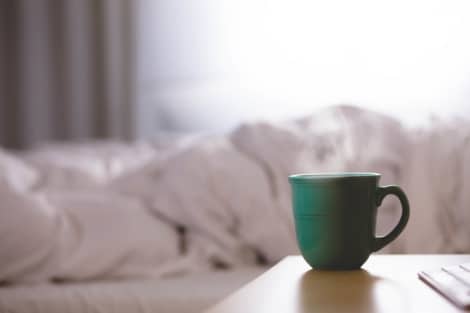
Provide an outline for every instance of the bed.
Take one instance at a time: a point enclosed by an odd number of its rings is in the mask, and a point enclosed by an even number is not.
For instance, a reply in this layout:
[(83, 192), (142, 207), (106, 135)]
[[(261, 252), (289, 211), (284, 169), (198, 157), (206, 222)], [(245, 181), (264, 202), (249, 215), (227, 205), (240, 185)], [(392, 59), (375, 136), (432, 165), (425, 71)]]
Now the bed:
[[(409, 224), (403, 234), (383, 251), (390, 253), (470, 253), (470, 210), (470, 194), (464, 191), (470, 188), (470, 124), (465, 120), (435, 120), (426, 127), (407, 129), (392, 117), (350, 106), (338, 106), (295, 120), (274, 123), (262, 121), (246, 123), (227, 134), (218, 136), (167, 137), (130, 143), (116, 142), (95, 142), (45, 145), (23, 152), (0, 150), (0, 312), (199, 312), (253, 278), (286, 255), (298, 254), (291, 214), (288, 175), (301, 172), (340, 171), (374, 171), (382, 173), (382, 184), (400, 184), (410, 197), (411, 215)], [(399, 212), (395, 202), (387, 200), (379, 212), (378, 233), (386, 233), (395, 222)]]
[(260, 267), (246, 267), (235, 270), (211, 271), (168, 278), (108, 281), (97, 281), (13, 286), (0, 288), (0, 304), (1, 312), (18, 313), (72, 313), (95, 312), (133, 313), (178, 312), (184, 313), (201, 312), (206, 309), (263, 272), (266, 268)]

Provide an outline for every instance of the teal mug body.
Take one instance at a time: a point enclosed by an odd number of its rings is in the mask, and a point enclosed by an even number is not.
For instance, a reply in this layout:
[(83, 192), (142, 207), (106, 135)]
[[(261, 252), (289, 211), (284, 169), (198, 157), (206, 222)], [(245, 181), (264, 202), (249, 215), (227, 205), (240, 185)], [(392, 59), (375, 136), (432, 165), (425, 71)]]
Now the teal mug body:
[[(380, 249), (395, 239), (403, 230), (409, 218), (409, 204), (405, 193), (397, 186), (377, 186), (381, 175), (377, 173), (356, 173), (347, 172), (343, 173), (301, 174), (288, 176), (291, 185), (294, 220), (298, 245), (304, 258), (315, 269), (340, 270), (359, 269), (365, 262), (371, 253)], [(383, 237), (375, 237), (377, 210), (384, 197), (389, 194), (397, 196), (401, 203), (402, 209), (402, 214), (398, 223), (390, 233)]]

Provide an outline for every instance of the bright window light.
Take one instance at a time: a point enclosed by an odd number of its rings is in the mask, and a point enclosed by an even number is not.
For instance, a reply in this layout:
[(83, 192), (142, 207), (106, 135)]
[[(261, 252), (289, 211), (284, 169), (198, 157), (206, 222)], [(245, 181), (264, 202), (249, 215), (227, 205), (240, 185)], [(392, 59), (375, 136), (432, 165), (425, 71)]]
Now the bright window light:
[(466, 1), (293, 1), (252, 1), (220, 1), (217, 15), (220, 19), (219, 38), (225, 50), (220, 53), (227, 58), (223, 63), (231, 66), (229, 72), (236, 73), (240, 84), (245, 88), (254, 92), (275, 94), (291, 105), (283, 106), (287, 111), (296, 106), (311, 110), (312, 103), (319, 104), (349, 103), (366, 106), (404, 115), (411, 114), (413, 119), (419, 118), (420, 112), (457, 110), (470, 105), (470, 22), (470, 2)]
[[(151, 36), (144, 37), (145, 44), (151, 47), (145, 68), (150, 76), (163, 74), (157, 80), (163, 87), (153, 88), (153, 83), (147, 84), (153, 92), (159, 92), (152, 98), (167, 106), (167, 110), (188, 116), (187, 122), (198, 123), (201, 128), (212, 123), (234, 124), (245, 118), (284, 118), (312, 112), (315, 108), (335, 104), (348, 104), (357, 105), (392, 114), (409, 123), (417, 123), (427, 120), (430, 113), (445, 115), (466, 113), (470, 116), (470, 11), (470, 1), (436, 0), (358, 1), (334, 0), (322, 1), (300, 0), (191, 0), (180, 2), (161, 0), (153, 3), (155, 14), (144, 27)], [(145, 14), (152, 10), (145, 8)]]

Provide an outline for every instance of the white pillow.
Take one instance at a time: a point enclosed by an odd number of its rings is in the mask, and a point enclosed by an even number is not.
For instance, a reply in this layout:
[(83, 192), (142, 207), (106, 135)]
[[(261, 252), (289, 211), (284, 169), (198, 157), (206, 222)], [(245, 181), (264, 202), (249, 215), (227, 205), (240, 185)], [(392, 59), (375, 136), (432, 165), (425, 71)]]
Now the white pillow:
[(107, 183), (111, 179), (120, 175), (136, 167), (140, 167), (154, 157), (156, 151), (148, 144), (139, 143), (131, 145), (127, 144), (110, 142), (95, 142), (84, 144), (49, 144), (28, 153), (27, 158), (36, 168), (41, 174), (41, 182), (37, 189), (50, 189), (61, 190), (73, 188), (83, 188), (88, 189), (97, 187)]
[(38, 179), (38, 172), (31, 166), (19, 158), (15, 156), (0, 149), (0, 190), (3, 189), (14, 190), (20, 192), (26, 191), (30, 189), (37, 183)]

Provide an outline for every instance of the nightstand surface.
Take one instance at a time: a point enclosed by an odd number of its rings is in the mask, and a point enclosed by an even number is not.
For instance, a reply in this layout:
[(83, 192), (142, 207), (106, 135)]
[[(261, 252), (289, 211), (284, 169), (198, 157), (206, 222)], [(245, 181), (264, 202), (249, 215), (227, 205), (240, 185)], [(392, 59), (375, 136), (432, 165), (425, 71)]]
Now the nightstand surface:
[(420, 312), (469, 312), (461, 310), (420, 280), (417, 275), (418, 271), (437, 268), (444, 266), (470, 262), (470, 255), (372, 255), (361, 270), (336, 272), (312, 270), (301, 256), (288, 256), (272, 268), (206, 312), (209, 313), (271, 313), (275, 312), (290, 313), (296, 313), (319, 312), (324, 313), (359, 312), (363, 313), (372, 312)]

